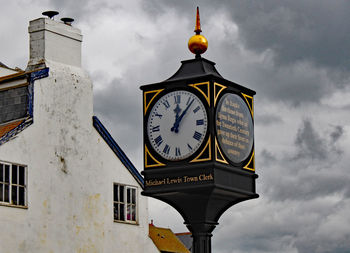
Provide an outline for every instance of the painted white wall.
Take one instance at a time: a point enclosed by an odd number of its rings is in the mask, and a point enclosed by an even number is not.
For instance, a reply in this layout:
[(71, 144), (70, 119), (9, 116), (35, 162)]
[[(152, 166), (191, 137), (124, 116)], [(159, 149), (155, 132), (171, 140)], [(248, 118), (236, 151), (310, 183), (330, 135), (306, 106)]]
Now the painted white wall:
[[(92, 85), (91, 81), (85, 72), (79, 67), (45, 59), (45, 65), (50, 68), (48, 77), (35, 81), (34, 86), (34, 123), (23, 131), (14, 139), (0, 146), (0, 160), (28, 165), (28, 209), (0, 206), (0, 253), (6, 253), (29, 252), (64, 253), (159, 252), (148, 236), (148, 215), (147, 198), (140, 194), (142, 190), (138, 183), (111, 150), (92, 125), (93, 108)], [(113, 183), (120, 183), (138, 187), (138, 225), (118, 223), (113, 221)], [(70, 54), (69, 49), (65, 53)]]

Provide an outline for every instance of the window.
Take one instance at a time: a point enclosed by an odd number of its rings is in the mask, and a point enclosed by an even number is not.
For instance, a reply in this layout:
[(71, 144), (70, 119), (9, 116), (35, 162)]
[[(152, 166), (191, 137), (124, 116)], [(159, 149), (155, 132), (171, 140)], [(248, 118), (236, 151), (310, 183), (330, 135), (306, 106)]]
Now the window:
[(127, 185), (114, 184), (114, 220), (117, 221), (121, 221), (133, 223), (137, 223), (137, 206), (136, 193), (137, 189), (136, 187), (126, 186)]
[(0, 162), (0, 204), (6, 205), (19, 206), (26, 206), (26, 167), (22, 165), (12, 164), (10, 163)]

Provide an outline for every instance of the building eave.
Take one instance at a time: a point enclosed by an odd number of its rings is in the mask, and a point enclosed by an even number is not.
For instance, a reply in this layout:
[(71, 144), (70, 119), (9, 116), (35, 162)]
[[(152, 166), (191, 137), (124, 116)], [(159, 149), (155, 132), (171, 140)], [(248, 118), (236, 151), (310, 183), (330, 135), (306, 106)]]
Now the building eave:
[(100, 135), (105, 141), (111, 149), (124, 165), (139, 184), (143, 189), (144, 187), (144, 179), (123, 151), (104, 126), (96, 116), (93, 116), (93, 125), (94, 127)]

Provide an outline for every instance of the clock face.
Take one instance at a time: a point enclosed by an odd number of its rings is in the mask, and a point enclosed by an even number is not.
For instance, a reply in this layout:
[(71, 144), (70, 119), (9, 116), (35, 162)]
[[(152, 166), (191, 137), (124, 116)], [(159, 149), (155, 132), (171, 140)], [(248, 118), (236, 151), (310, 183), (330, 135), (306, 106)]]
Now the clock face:
[(168, 93), (160, 98), (151, 109), (147, 123), (147, 134), (151, 145), (158, 154), (165, 159), (173, 161), (181, 160), (187, 158), (196, 152), (203, 142), (207, 131), (207, 115), (206, 110), (202, 102), (197, 96), (190, 92), (183, 90), (179, 90)]

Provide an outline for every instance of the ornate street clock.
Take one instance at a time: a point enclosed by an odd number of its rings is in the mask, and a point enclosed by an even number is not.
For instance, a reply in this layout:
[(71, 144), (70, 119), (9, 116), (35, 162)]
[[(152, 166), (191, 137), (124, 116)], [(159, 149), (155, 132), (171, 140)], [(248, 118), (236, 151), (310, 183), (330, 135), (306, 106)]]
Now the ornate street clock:
[(223, 78), (215, 68), (215, 63), (201, 57), (206, 50), (208, 45), (207, 40), (200, 33), (199, 13), (197, 8), (196, 34), (189, 40), (189, 49), (196, 55), (195, 59), (183, 61), (178, 71), (171, 77), (163, 82), (141, 86), (143, 93), (144, 164), (144, 169), (143, 173), (145, 181), (143, 195), (154, 197), (168, 203), (179, 211), (193, 235), (194, 241), (194, 253), (209, 253), (211, 232), (215, 228), (220, 217), (228, 208), (237, 203), (258, 197), (255, 190), (255, 170), (253, 98), (255, 91)]

